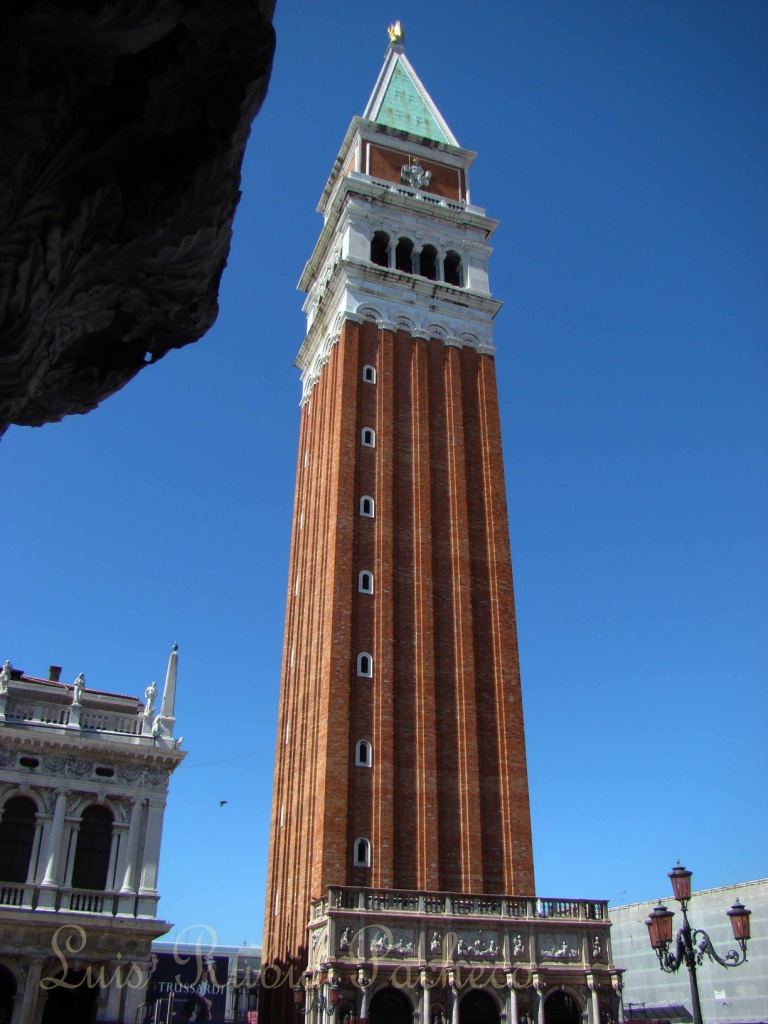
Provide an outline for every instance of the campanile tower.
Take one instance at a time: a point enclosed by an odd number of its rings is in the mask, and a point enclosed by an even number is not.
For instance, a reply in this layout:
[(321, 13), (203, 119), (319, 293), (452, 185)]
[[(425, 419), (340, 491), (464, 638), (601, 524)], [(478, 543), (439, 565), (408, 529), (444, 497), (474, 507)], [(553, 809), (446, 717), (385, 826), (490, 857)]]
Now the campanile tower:
[[(448, 948), (445, 894), (466, 894), (465, 899), (534, 893), (529, 802), (506, 501), (494, 360), (493, 320), (501, 305), (490, 293), (488, 267), (495, 222), (470, 199), (469, 173), (475, 154), (461, 147), (411, 66), (396, 26), (365, 115), (353, 119), (320, 200), (324, 228), (300, 280), (309, 328), (297, 358), (303, 390), (279, 717), (264, 942), (264, 964), (274, 964), (271, 1023), (292, 1018), (290, 987), (302, 981), (310, 1014), (332, 993), (359, 1019), (396, 1021), (398, 991), (376, 999), (370, 962), (390, 956), (444, 964), (457, 952)], [(503, 930), (484, 920), (478, 955), (502, 948)], [(376, 929), (375, 912), (405, 911)], [(444, 983), (440, 1013), (453, 1015), (452, 1002)], [(295, 969), (289, 985), (279, 985), (291, 964)], [(441, 919), (428, 923), (430, 907)]]

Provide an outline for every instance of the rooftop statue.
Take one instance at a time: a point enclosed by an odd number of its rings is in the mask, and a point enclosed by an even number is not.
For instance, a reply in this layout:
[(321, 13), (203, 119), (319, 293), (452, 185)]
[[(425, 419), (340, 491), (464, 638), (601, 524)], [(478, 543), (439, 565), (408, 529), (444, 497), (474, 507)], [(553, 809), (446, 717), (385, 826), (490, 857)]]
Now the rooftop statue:
[(405, 38), (403, 29), (399, 20), (389, 26), (387, 30), (389, 37), (391, 43), (395, 43), (404, 44)]

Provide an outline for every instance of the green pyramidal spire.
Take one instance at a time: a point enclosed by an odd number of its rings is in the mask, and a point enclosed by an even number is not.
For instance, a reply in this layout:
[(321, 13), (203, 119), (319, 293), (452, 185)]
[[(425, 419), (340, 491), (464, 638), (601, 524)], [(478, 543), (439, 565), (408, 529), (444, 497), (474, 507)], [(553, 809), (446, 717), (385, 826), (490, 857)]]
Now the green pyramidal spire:
[(404, 54), (400, 37), (390, 43), (382, 70), (363, 116), (385, 126), (445, 144), (457, 146), (457, 141)]

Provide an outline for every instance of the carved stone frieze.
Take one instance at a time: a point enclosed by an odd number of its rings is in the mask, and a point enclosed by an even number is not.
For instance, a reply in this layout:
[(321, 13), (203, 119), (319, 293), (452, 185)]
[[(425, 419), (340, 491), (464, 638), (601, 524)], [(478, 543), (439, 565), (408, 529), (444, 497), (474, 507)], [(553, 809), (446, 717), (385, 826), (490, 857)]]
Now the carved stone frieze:
[(134, 784), (139, 784), (156, 788), (166, 786), (170, 773), (161, 769), (137, 764), (119, 766), (117, 774), (120, 780)]
[(567, 961), (579, 959), (578, 938), (570, 933), (552, 932), (544, 932), (539, 935), (539, 954), (541, 958)]
[(234, 213), (239, 197), (240, 168), (250, 126), (266, 94), (274, 49), (273, 0), (227, 3), (212, 0), (109, 0), (96, 4), (29, 0), (4, 6), (0, 15), (0, 71), (4, 100), (0, 150), (0, 435), (9, 424), (39, 425), (88, 411), (128, 382), (147, 363), (200, 338), (216, 319), (219, 281), (227, 259)]
[(485, 931), (481, 929), (467, 930), (463, 929), (458, 932), (458, 939), (456, 947), (456, 955), (460, 958), (498, 959), (499, 955), (499, 942), (497, 933)]
[(414, 956), (416, 951), (415, 946), (414, 930), (410, 928), (396, 928), (392, 929), (379, 927), (371, 929), (371, 936), (369, 944), (369, 951), (372, 956)]

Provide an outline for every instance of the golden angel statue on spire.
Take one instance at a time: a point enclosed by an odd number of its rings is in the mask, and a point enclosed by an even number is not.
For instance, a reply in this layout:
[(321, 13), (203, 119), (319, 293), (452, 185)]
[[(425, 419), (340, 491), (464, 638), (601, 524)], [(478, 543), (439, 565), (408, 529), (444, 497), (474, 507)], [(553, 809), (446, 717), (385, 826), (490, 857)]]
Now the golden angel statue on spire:
[(403, 44), (405, 39), (403, 30), (399, 20), (393, 24), (388, 26), (388, 34), (391, 43), (398, 43)]

